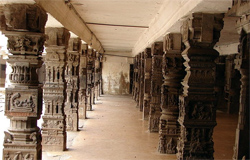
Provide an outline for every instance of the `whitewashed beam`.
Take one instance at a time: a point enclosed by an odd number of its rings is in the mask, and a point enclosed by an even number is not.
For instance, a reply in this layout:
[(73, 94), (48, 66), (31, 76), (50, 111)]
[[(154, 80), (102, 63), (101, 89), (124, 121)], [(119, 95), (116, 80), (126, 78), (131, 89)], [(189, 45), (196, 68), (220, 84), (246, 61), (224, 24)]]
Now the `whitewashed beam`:
[(86, 25), (82, 20), (75, 12), (75, 11), (68, 6), (67, 5), (63, 0), (34, 0), (35, 2), (43, 8), (49, 13), (56, 19), (66, 28), (76, 34), (80, 38), (99, 52), (104, 54), (104, 50), (101, 43), (100, 42), (97, 38)]

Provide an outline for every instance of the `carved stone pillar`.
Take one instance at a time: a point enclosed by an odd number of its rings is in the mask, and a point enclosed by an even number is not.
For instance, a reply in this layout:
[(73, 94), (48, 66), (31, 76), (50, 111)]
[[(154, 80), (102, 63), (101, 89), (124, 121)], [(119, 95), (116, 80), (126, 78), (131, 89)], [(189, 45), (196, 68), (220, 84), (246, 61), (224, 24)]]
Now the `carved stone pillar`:
[(49, 37), (45, 44), (46, 46), (45, 64), (46, 70), (46, 75), (45, 82), (43, 90), (44, 90), (44, 101), (45, 109), (43, 119), (44, 123), (42, 125), (42, 136), (43, 140), (42, 143), (44, 151), (62, 151), (66, 149), (66, 126), (64, 109), (65, 103), (65, 65), (66, 51), (68, 44), (68, 42), (70, 35), (69, 31), (64, 28), (46, 28), (46, 35)]
[(43, 47), (45, 39), (44, 31), (44, 27), (47, 20), (47, 13), (37, 5), (27, 4), (8, 4), (3, 6), (0, 26), (3, 33), (8, 39), (8, 49), (9, 53), (7, 61), (7, 66), (11, 71), (7, 73), (6, 80), (7, 84), (5, 94), (6, 94), (5, 105), (5, 114), (10, 120), (10, 126), (7, 132), (5, 132), (3, 155), (2, 159), (41, 159), (42, 157), (41, 135), (39, 127), (37, 127), (37, 121), (40, 117), (42, 110), (42, 91), (38, 81), (38, 76), (36, 71), (41, 65), (41, 58), (39, 57), (43, 51)]
[(143, 118), (144, 120), (148, 120), (150, 107), (150, 99), (151, 83), (152, 66), (152, 59), (151, 52), (151, 48), (146, 48), (144, 52), (145, 56), (144, 65), (145, 66), (144, 69), (144, 91), (143, 108)]
[(225, 97), (226, 103), (227, 113), (238, 113), (239, 109), (239, 102), (240, 84), (240, 74), (238, 70), (235, 70), (234, 60), (235, 58), (235, 54), (231, 55), (229, 55), (226, 57), (225, 70), (225, 87), (224, 85), (225, 91)]
[(182, 53), (182, 55), (185, 60), (184, 64), (186, 68), (186, 75), (182, 82), (183, 88), (183, 93), (179, 98), (179, 107), (180, 111), (178, 120), (181, 126), (181, 134), (177, 149), (178, 153), (177, 155), (178, 159), (213, 159), (213, 139), (212, 141), (213, 129), (216, 124), (216, 107), (215, 84), (215, 78), (216, 74), (215, 69), (216, 65), (214, 61), (219, 55), (217, 51), (213, 49), (215, 43), (219, 40), (220, 32), (223, 27), (223, 14), (216, 14), (194, 13), (184, 21), (182, 28), (182, 39), (185, 44), (186, 48)]
[(139, 72), (138, 67), (139, 55), (136, 55), (135, 57), (134, 70), (134, 74), (133, 89), (133, 98), (136, 102), (138, 99), (138, 85), (139, 87), (138, 72)]
[(95, 73), (95, 101), (98, 101), (99, 95), (100, 81), (100, 74), (99, 76), (100, 72), (100, 55), (97, 51), (95, 61), (95, 67), (94, 71), (95, 69), (94, 75)]
[(64, 112), (66, 116), (66, 129), (69, 131), (78, 131), (78, 106), (79, 98), (78, 100), (79, 80), (79, 60), (81, 48), (81, 40), (78, 38), (71, 38), (69, 41), (69, 46), (66, 55), (66, 66), (65, 71), (66, 91), (66, 98)]
[(91, 87), (91, 91), (92, 97), (91, 95), (92, 100), (91, 98), (92, 104), (95, 104), (96, 95), (95, 94), (95, 90), (96, 86), (95, 81), (95, 65), (96, 55), (96, 51), (92, 50), (92, 76)]
[(87, 107), (87, 95), (86, 97), (87, 91), (87, 57), (88, 45), (86, 44), (84, 45), (82, 45), (82, 53), (80, 55), (79, 75), (79, 100), (79, 108), (78, 112), (79, 114), (79, 118), (84, 119), (88, 118), (87, 117), (86, 113)]
[(133, 66), (134, 71), (133, 74), (133, 80), (132, 93), (132, 97), (135, 101), (135, 81), (136, 71), (135, 73), (136, 69), (136, 55), (133, 60), (134, 61)]
[(139, 83), (140, 81), (139, 86), (140, 90), (139, 91), (139, 107), (140, 111), (143, 111), (144, 95), (144, 53), (143, 51), (140, 55), (140, 68), (139, 73), (140, 71)]
[[(235, 142), (233, 159), (248, 159), (250, 158), (249, 147), (249, 64), (250, 56), (249, 58), (250, 50), (250, 16), (249, 14), (247, 15), (243, 15), (237, 22), (236, 26), (239, 34), (240, 34), (240, 38), (239, 53), (236, 57), (235, 62), (235, 68), (240, 71), (241, 77), (240, 104), (239, 108), (239, 112), (238, 125), (236, 131), (236, 137)], [(249, 5), (250, 7), (250, 3), (248, 0)]]
[(177, 148), (177, 141), (180, 135), (180, 126), (178, 121), (179, 111), (178, 104), (179, 100), (179, 96), (181, 92), (181, 81), (184, 77), (185, 73), (183, 63), (184, 61), (181, 55), (182, 47), (181, 34), (177, 33), (167, 34), (164, 38), (164, 50), (165, 54), (163, 56), (162, 70), (164, 78), (164, 82), (162, 86), (161, 95), (161, 104), (162, 114), (160, 118), (159, 139), (159, 145), (158, 150), (160, 153), (175, 154), (177, 151), (176, 146)]
[(151, 96), (150, 103), (149, 122), (149, 131), (152, 132), (158, 132), (159, 130), (159, 123), (161, 114), (161, 110), (160, 106), (161, 102), (161, 87), (163, 80), (162, 70), (162, 66), (163, 46), (163, 42), (156, 42), (152, 45), (151, 49), (152, 61), (152, 69), (151, 86), (151, 90), (150, 94)]
[(137, 59), (137, 64), (138, 72), (137, 77), (138, 75), (137, 80), (137, 85), (136, 96), (136, 100), (137, 104), (136, 107), (139, 107), (140, 103), (140, 97), (141, 99), (140, 93), (141, 87), (140, 82), (141, 84), (141, 57), (142, 53), (140, 53), (136, 56), (138, 56)]
[(86, 93), (87, 97), (87, 109), (88, 111), (92, 111), (93, 97), (93, 77), (94, 79), (93, 74), (93, 62), (94, 60), (93, 55), (93, 51), (92, 49), (88, 49), (87, 58), (87, 95)]

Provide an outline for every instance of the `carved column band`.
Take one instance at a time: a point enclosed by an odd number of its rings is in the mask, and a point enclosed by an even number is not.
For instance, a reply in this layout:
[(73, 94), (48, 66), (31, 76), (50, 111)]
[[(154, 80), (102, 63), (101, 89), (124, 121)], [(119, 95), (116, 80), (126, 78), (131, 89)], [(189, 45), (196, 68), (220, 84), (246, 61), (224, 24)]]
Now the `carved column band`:
[(213, 151), (214, 153), (212, 134), (213, 136), (213, 129), (216, 124), (216, 111), (215, 82), (215, 78), (216, 74), (215, 69), (216, 63), (213, 61), (218, 57), (219, 53), (215, 50), (213, 48), (216, 42), (218, 42), (220, 36), (220, 32), (223, 27), (223, 14), (216, 14), (194, 13), (183, 22), (182, 31), (182, 39), (186, 47), (186, 48), (182, 53), (182, 55), (185, 60), (184, 64), (186, 68), (186, 75), (182, 82), (183, 88), (183, 92), (179, 99), (179, 106), (180, 112), (178, 120), (181, 126), (181, 134), (177, 149), (178, 149), (178, 159), (213, 159)]
[(161, 110), (160, 106), (161, 102), (161, 86), (163, 81), (162, 70), (162, 66), (163, 46), (163, 42), (156, 42), (152, 45), (151, 49), (152, 61), (152, 69), (151, 86), (151, 90), (150, 94), (151, 96), (150, 103), (149, 122), (149, 131), (152, 132), (158, 132), (159, 130), (159, 122), (161, 114)]
[(6, 80), (7, 83), (6, 88), (5, 114), (10, 120), (10, 126), (7, 133), (5, 132), (3, 155), (2, 159), (42, 159), (42, 154), (41, 135), (39, 127), (37, 127), (37, 121), (40, 117), (42, 109), (42, 91), (40, 86), (38, 83), (38, 76), (36, 71), (41, 65), (41, 58), (39, 57), (43, 51), (43, 46), (45, 38), (44, 33), (44, 27), (47, 20), (47, 15), (45, 11), (36, 5), (20, 4), (9, 4), (3, 6), (1, 18), (1, 29), (8, 39), (8, 49), (9, 53), (7, 61), (7, 66), (11, 71), (7, 73)]
[(42, 143), (44, 151), (61, 151), (66, 150), (66, 126), (64, 110), (65, 102), (65, 66), (66, 50), (68, 46), (68, 42), (70, 35), (69, 31), (64, 28), (46, 28), (46, 34), (48, 38), (46, 42), (46, 54), (45, 59), (46, 75), (44, 87), (44, 100), (45, 110), (43, 118), (44, 123), (42, 125), (42, 136), (43, 140)]
[(158, 151), (161, 153), (174, 154), (177, 152), (177, 141), (180, 135), (180, 126), (178, 121), (179, 111), (178, 104), (179, 100), (179, 96), (181, 92), (181, 81), (184, 77), (185, 73), (183, 63), (184, 61), (181, 55), (182, 48), (181, 33), (173, 33), (167, 34), (164, 38), (164, 51), (162, 69), (163, 74), (164, 78), (164, 82), (162, 86), (161, 95), (161, 104), (162, 114), (160, 118), (159, 143)]
[(144, 120), (148, 120), (150, 107), (150, 100), (151, 94), (150, 96), (151, 87), (151, 83), (152, 67), (152, 63), (151, 48), (146, 48), (144, 52), (145, 59), (144, 60), (144, 91), (143, 108), (143, 118)]

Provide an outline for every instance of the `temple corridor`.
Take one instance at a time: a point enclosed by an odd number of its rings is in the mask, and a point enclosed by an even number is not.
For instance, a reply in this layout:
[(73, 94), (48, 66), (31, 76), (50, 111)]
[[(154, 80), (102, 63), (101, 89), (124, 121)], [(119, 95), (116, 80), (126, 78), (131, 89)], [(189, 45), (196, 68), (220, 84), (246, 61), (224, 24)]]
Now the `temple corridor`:
[[(151, 160), (176, 159), (176, 155), (166, 154), (160, 154), (157, 150), (159, 133), (149, 133), (148, 128), (148, 121), (142, 120), (142, 113), (136, 107), (136, 102), (132, 100), (131, 95), (122, 96), (106, 95), (102, 95), (96, 105), (93, 105), (93, 111), (88, 111), (87, 114), (89, 118), (85, 120), (80, 120), (79, 124), (80, 132), (67, 132), (67, 151), (63, 152), (43, 152), (43, 160), (67, 160), (117, 160), (130, 159)], [(217, 120), (218, 124), (215, 128), (214, 134), (215, 152), (215, 159), (230, 159), (233, 155), (233, 149), (235, 134), (235, 130), (237, 122), (237, 115), (231, 115), (217, 111)]]

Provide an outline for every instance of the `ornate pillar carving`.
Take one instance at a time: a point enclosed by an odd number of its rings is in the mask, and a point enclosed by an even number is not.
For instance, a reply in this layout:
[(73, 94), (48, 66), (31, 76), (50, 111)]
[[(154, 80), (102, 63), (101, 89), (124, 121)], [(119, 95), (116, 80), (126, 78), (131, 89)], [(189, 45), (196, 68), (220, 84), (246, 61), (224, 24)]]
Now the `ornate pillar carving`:
[(10, 126), (7, 132), (5, 132), (3, 155), (3, 159), (41, 159), (42, 157), (41, 135), (39, 127), (37, 127), (37, 121), (40, 117), (42, 110), (42, 91), (38, 81), (38, 75), (36, 71), (41, 65), (41, 54), (43, 51), (43, 47), (45, 39), (44, 31), (44, 27), (47, 20), (47, 15), (45, 11), (35, 4), (8, 4), (3, 6), (3, 9), (1, 17), (1, 22), (0, 26), (3, 33), (8, 39), (8, 49), (9, 53), (7, 61), (7, 66), (11, 71), (7, 73), (6, 80), (7, 84), (5, 94), (6, 94), (5, 105), (5, 114), (10, 120)]
[(139, 107), (140, 103), (139, 105), (140, 101), (140, 97), (141, 99), (140, 94), (141, 84), (140, 86), (141, 78), (141, 54), (143, 53), (139, 53), (137, 56), (137, 67), (138, 71), (137, 76), (139, 77), (137, 77), (136, 92), (136, 100), (137, 104), (136, 107)]
[(150, 98), (151, 84), (152, 68), (152, 63), (151, 48), (146, 48), (144, 52), (145, 56), (144, 65), (145, 66), (144, 69), (144, 91), (143, 108), (143, 118), (144, 120), (148, 120), (150, 107)]
[[(240, 81), (241, 81), (240, 99), (239, 114), (238, 123), (236, 131), (236, 137), (235, 142), (233, 159), (248, 159), (250, 158), (249, 151), (249, 64), (250, 56), (249, 58), (250, 50), (250, 16), (248, 11), (248, 15), (244, 15), (237, 20), (236, 25), (239, 35), (240, 33), (240, 38), (239, 53), (236, 57), (235, 62), (235, 68), (240, 71), (241, 77)], [(250, 1), (246, 2), (250, 5)]]
[(229, 55), (226, 57), (225, 70), (225, 87), (224, 85), (225, 91), (225, 96), (227, 113), (238, 113), (239, 109), (239, 102), (240, 84), (240, 75), (238, 71), (236, 69), (235, 71), (234, 64), (235, 54), (231, 55)]
[(94, 79), (93, 72), (93, 62), (94, 60), (93, 55), (93, 51), (92, 49), (88, 49), (87, 58), (87, 109), (88, 111), (92, 111), (93, 97), (93, 77)]
[(87, 56), (88, 46), (89, 45), (86, 44), (82, 45), (82, 51), (80, 55), (79, 75), (79, 108), (78, 112), (79, 114), (79, 118), (84, 119), (88, 118), (87, 117), (86, 113), (87, 107), (87, 74)]
[(61, 151), (66, 150), (66, 126), (64, 109), (65, 105), (65, 68), (66, 50), (68, 46), (68, 42), (70, 35), (69, 31), (64, 28), (46, 28), (45, 32), (48, 37), (48, 39), (45, 44), (46, 46), (45, 64), (46, 70), (46, 75), (44, 87), (43, 89), (44, 93), (44, 100), (45, 110), (43, 118), (44, 123), (42, 125), (42, 136), (43, 140), (42, 143), (44, 151)]
[(181, 126), (181, 132), (180, 139), (177, 146), (178, 153), (177, 155), (178, 159), (213, 159), (213, 139), (212, 141), (213, 129), (216, 124), (216, 107), (215, 84), (215, 78), (216, 74), (215, 69), (216, 65), (214, 61), (219, 55), (217, 51), (213, 49), (215, 43), (219, 40), (220, 32), (223, 27), (223, 14), (216, 14), (194, 13), (184, 21), (182, 28), (182, 39), (186, 47), (186, 48), (182, 53), (182, 55), (185, 60), (184, 64), (186, 68), (186, 75), (182, 82), (183, 88), (183, 92), (179, 99), (179, 107), (180, 111), (178, 120)]
[(184, 61), (181, 55), (182, 48), (181, 33), (173, 33), (167, 34), (164, 38), (164, 53), (163, 57), (162, 70), (164, 78), (164, 82), (161, 89), (161, 104), (162, 114), (160, 118), (159, 139), (159, 145), (158, 150), (160, 153), (175, 154), (177, 151), (176, 146), (177, 148), (177, 141), (180, 135), (180, 126), (178, 121), (179, 111), (178, 104), (179, 100), (179, 96), (181, 93), (181, 81), (184, 77), (185, 73), (183, 63)]
[(139, 91), (139, 107), (140, 111), (143, 111), (144, 95), (144, 53), (143, 51), (140, 55), (140, 68), (139, 73), (140, 71), (139, 83), (140, 81), (139, 86), (140, 90)]
[(99, 95), (100, 81), (100, 53), (96, 52), (95, 65), (95, 74), (94, 72), (95, 76), (95, 101), (98, 101)]
[(64, 111), (66, 118), (66, 129), (69, 131), (78, 131), (78, 104), (79, 100), (78, 96), (79, 84), (79, 62), (81, 47), (81, 40), (78, 38), (70, 38), (69, 43), (69, 44), (66, 55), (66, 66), (65, 71), (66, 91), (66, 98)]
[(161, 114), (161, 110), (160, 106), (161, 102), (161, 87), (163, 80), (162, 70), (162, 66), (163, 46), (163, 42), (156, 42), (152, 45), (151, 49), (152, 61), (152, 69), (151, 86), (151, 90), (150, 94), (151, 96), (150, 103), (149, 122), (149, 131), (152, 132), (158, 132), (159, 130), (159, 123)]
[(139, 94), (139, 54), (135, 56), (135, 60), (134, 73), (134, 83), (133, 81), (134, 86), (134, 90), (132, 91), (134, 91), (133, 95), (134, 93), (133, 97), (134, 99), (138, 104)]

